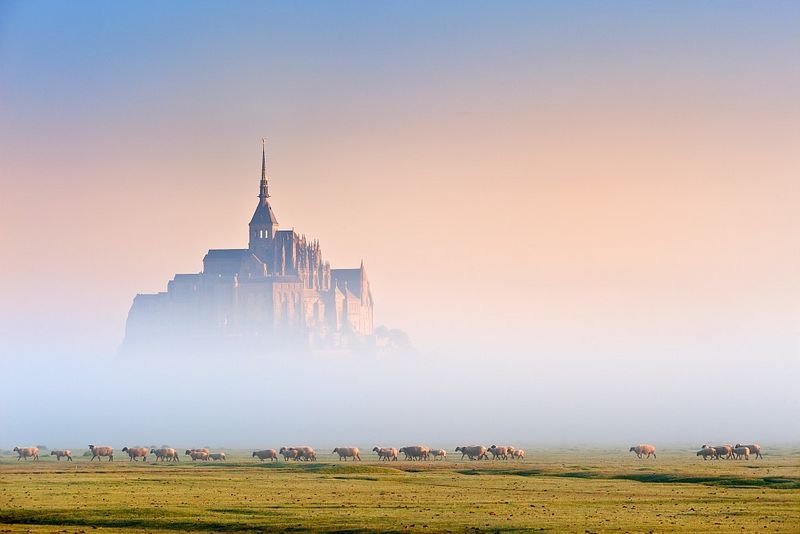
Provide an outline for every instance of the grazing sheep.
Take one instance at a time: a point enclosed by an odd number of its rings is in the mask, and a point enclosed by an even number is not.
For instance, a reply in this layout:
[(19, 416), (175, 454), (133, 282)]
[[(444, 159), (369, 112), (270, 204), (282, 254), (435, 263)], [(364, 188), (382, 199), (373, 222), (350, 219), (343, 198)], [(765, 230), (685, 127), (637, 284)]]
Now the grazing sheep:
[(226, 457), (225, 453), (209, 453), (209, 458), (214, 461), (226, 461)]
[(475, 460), (488, 459), (487, 452), (487, 448), (483, 446), (474, 445), (472, 446), (462, 446), (456, 447), (455, 452), (462, 452), (461, 460), (466, 456), (471, 460)]
[(185, 451), (185, 455), (191, 456), (192, 461), (200, 460), (205, 461), (209, 460), (210, 456), (208, 450), (193, 449), (189, 449)]
[(316, 461), (317, 458), (315, 450), (313, 448), (306, 446), (301, 447), (293, 447), (289, 449), (296, 451), (296, 459), (300, 461)]
[(428, 453), (433, 457), (433, 461), (437, 459), (446, 460), (447, 453), (446, 450), (442, 449), (433, 449)]
[(151, 448), (150, 453), (156, 455), (156, 461), (160, 460), (163, 461), (170, 461), (179, 462), (179, 458), (178, 451), (173, 448), (158, 448), (160, 449)]
[(146, 462), (147, 460), (147, 454), (151, 451), (143, 447), (122, 447), (122, 452), (127, 452), (130, 457), (129, 462), (135, 462), (136, 458), (140, 458)]
[(372, 449), (372, 451), (378, 453), (379, 460), (393, 461), (397, 461), (398, 457), (398, 450), (395, 448), (391, 448), (377, 447), (377, 446)]
[(757, 459), (759, 458), (763, 459), (761, 452), (761, 446), (758, 444), (740, 444), (736, 443), (735, 448), (744, 447), (748, 448), (751, 453), (755, 455)]
[(282, 447), (279, 452), (283, 456), (285, 461), (292, 460), (297, 460), (299, 456), (299, 452), (296, 448), (292, 448)]
[(711, 448), (716, 451), (715, 458), (718, 459), (723, 456), (727, 459), (733, 458), (733, 446), (730, 445), (714, 446), (713, 447), (706, 444), (702, 445), (702, 449)]
[(407, 447), (400, 448), (398, 452), (405, 453), (405, 460), (420, 460), (427, 459), (430, 452), (430, 448), (423, 446), (405, 446)]
[(67, 461), (73, 461), (72, 456), (72, 454), (70, 450), (52, 450), (50, 454), (51, 456), (54, 455), (56, 456), (58, 461), (60, 461), (62, 457), (66, 457)]
[(513, 459), (517, 459), (524, 460), (525, 455), (525, 451), (523, 449), (519, 449), (513, 448), (512, 452), (511, 453), (511, 458)]
[(500, 446), (492, 445), (487, 451), (493, 454), (493, 459), (497, 459), (500, 458), (504, 460), (508, 458), (510, 452), (509, 451), (510, 447), (506, 446)]
[(265, 450), (254, 451), (252, 454), (252, 457), (256, 457), (263, 461), (269, 459), (274, 461), (278, 461), (278, 452), (274, 449), (267, 449)]
[(113, 461), (113, 456), (114, 448), (106, 446), (101, 446), (89, 445), (88, 447), (92, 453), (92, 457), (90, 461), (92, 461), (97, 457), (99, 462), (103, 457), (109, 457), (109, 462)]
[(745, 446), (737, 445), (733, 450), (734, 457), (737, 459), (742, 459), (749, 460), (750, 451), (749, 447)]
[(656, 459), (656, 449), (654, 446), (647, 444), (639, 444), (641, 445), (634, 446), (629, 449), (629, 452), (635, 452), (638, 458), (642, 458), (645, 454), (648, 459), (651, 455)]
[(13, 451), (18, 453), (18, 461), (24, 458), (27, 462), (28, 457), (32, 457), (34, 461), (39, 461), (39, 452), (40, 452), (38, 447), (25, 447), (21, 448), (16, 446)]
[(704, 461), (709, 459), (709, 456), (712, 460), (717, 457), (717, 453), (716, 449), (712, 447), (705, 446), (699, 450), (695, 455), (699, 457), (702, 456)]
[(353, 461), (361, 461), (359, 448), (355, 447), (336, 447), (332, 452), (332, 454), (339, 454), (339, 460), (345, 460), (345, 462), (347, 458), (353, 458)]

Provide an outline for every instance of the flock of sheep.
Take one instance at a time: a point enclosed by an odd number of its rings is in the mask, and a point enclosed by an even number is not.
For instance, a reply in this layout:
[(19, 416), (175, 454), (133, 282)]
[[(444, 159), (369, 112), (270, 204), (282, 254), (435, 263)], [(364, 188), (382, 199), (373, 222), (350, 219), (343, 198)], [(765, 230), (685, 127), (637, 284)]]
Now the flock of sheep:
[(763, 458), (761, 451), (761, 446), (758, 444), (743, 445), (738, 443), (734, 446), (730, 445), (712, 446), (704, 444), (696, 455), (703, 458), (704, 460), (725, 458), (726, 459), (742, 459), (749, 460), (751, 453), (757, 458)]
[[(704, 444), (696, 455), (706, 460), (711, 459), (719, 459), (723, 457), (726, 459), (742, 459), (749, 460), (751, 453), (757, 458), (763, 458), (761, 451), (761, 446), (758, 444), (743, 445), (738, 443), (734, 445), (711, 446)], [(628, 452), (634, 452), (639, 459), (652, 456), (655, 460), (656, 456), (656, 448), (649, 444), (640, 444), (630, 448)]]
[[(130, 461), (136, 461), (140, 458), (146, 463), (148, 454), (154, 455), (157, 461), (179, 461), (179, 452), (173, 448), (123, 447), (121, 451), (129, 456)], [(201, 449), (190, 449), (185, 451), (185, 455), (190, 456), (193, 460), (203, 460), (226, 461), (226, 453), (212, 453), (206, 448)], [(108, 461), (113, 461), (114, 453), (114, 447), (89, 445), (88, 447), (91, 454), (91, 461), (98, 457), (98, 461), (107, 456)], [(31, 458), (35, 461), (39, 459), (39, 447), (16, 447), (12, 450), (18, 454), (18, 460)], [(73, 461), (71, 450), (51, 450), (50, 455), (55, 455), (59, 462), (63, 456), (68, 461)]]
[[(443, 449), (434, 449), (418, 445), (399, 448), (387, 447), (376, 447), (372, 449), (381, 461), (397, 461), (400, 454), (404, 455), (404, 460), (444, 460), (447, 455), (447, 451)], [(487, 454), (492, 454), (495, 459), (524, 459), (525, 454), (524, 450), (509, 446), (499, 446), (493, 445), (488, 448), (478, 445), (473, 446), (462, 446), (456, 447), (455, 452), (462, 452), (462, 460), (466, 455), (470, 460), (481, 459), (489, 459)], [(251, 457), (257, 457), (262, 461), (267, 460), (278, 461), (279, 454), (286, 461), (290, 460), (301, 461), (316, 461), (316, 453), (312, 447), (283, 447), (279, 450), (267, 449), (253, 452)], [(331, 453), (338, 455), (340, 461), (349, 459), (361, 461), (361, 450), (356, 447), (337, 447)]]
[[(381, 461), (397, 461), (399, 454), (403, 454), (405, 460), (446, 460), (447, 452), (443, 449), (434, 449), (424, 446), (417, 445), (403, 447), (398, 449), (391, 447), (376, 447), (372, 449)], [(489, 459), (490, 453), (493, 459), (524, 459), (526, 451), (512, 446), (496, 446), (486, 447), (477, 445), (455, 447), (455, 453), (461, 453), (461, 461), (466, 457), (472, 460)], [(697, 456), (705, 459), (748, 459), (752, 453), (757, 458), (763, 458), (760, 445), (756, 444), (743, 445), (738, 443), (734, 446), (730, 445), (713, 446), (705, 445), (697, 452)], [(277, 461), (281, 455), (285, 461), (316, 461), (317, 455), (315, 449), (307, 447), (283, 447), (279, 450), (269, 449), (254, 451), (251, 456), (262, 461), (268, 460)], [(122, 447), (122, 452), (129, 456), (129, 461), (136, 461), (140, 458), (146, 463), (148, 454), (155, 455), (155, 461), (179, 462), (179, 451), (173, 448)], [(184, 456), (188, 456), (194, 461), (226, 461), (226, 456), (224, 452), (212, 453), (208, 448), (186, 449)], [(340, 461), (349, 459), (361, 461), (361, 453), (358, 447), (337, 447), (331, 453), (339, 456)], [(108, 446), (88, 445), (92, 460), (107, 457), (109, 461), (113, 461), (114, 449)], [(648, 443), (630, 447), (629, 452), (635, 452), (638, 458), (656, 458), (656, 448)], [(39, 447), (16, 447), (12, 450), (18, 454), (18, 460), (33, 458), (34, 462), (39, 459)], [(49, 455), (55, 455), (59, 462), (62, 457), (72, 462), (72, 454), (70, 450), (52, 450)]]
[[(448, 451), (441, 449), (434, 449), (424, 446), (407, 446), (399, 449), (391, 447), (376, 447), (372, 449), (381, 461), (397, 461), (399, 455), (403, 454), (406, 460), (445, 460)], [(455, 452), (462, 452), (461, 460), (466, 456), (471, 460), (487, 459), (490, 453), (494, 459), (524, 459), (525, 454), (524, 450), (509, 446), (493, 446), (489, 447), (474, 445), (456, 447)], [(277, 461), (280, 455), (287, 461), (317, 461), (317, 452), (312, 447), (283, 447), (279, 450), (269, 449), (254, 451), (251, 456), (262, 461), (267, 460)], [(179, 462), (179, 450), (166, 447), (162, 448), (130, 447), (122, 447), (122, 452), (128, 455), (130, 461), (147, 461), (148, 454), (155, 455), (155, 461), (166, 461)], [(212, 453), (208, 448), (186, 449), (184, 456), (188, 456), (194, 461), (226, 461), (226, 456), (224, 452)], [(92, 460), (106, 458), (111, 462), (114, 458), (114, 447), (92, 445), (88, 446)], [(339, 456), (340, 461), (349, 459), (361, 461), (361, 451), (356, 447), (337, 447), (331, 453)], [(18, 454), (18, 460), (26, 459), (38, 460), (40, 451), (38, 447), (16, 447), (12, 450)], [(72, 452), (68, 450), (52, 450), (50, 454), (56, 456), (58, 461), (65, 457), (67, 461), (72, 461)]]

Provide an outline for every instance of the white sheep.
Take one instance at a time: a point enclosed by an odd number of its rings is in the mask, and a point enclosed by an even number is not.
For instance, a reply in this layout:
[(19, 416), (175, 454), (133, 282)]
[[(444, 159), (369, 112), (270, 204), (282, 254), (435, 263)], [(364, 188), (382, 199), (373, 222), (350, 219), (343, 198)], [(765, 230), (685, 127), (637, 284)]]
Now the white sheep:
[(713, 459), (717, 457), (717, 453), (716, 449), (712, 447), (705, 446), (698, 451), (697, 450), (696, 456), (700, 457), (701, 456), (703, 457), (704, 461), (709, 459), (709, 458)]
[(761, 453), (761, 446), (758, 444), (740, 444), (736, 443), (735, 448), (744, 447), (748, 448), (750, 453), (755, 454), (756, 458), (764, 459)]
[(733, 453), (736, 459), (740, 459), (744, 458), (745, 460), (749, 460), (750, 451), (749, 447), (745, 446), (738, 445), (733, 449)]
[(114, 448), (107, 446), (101, 446), (89, 445), (88, 447), (92, 453), (92, 457), (90, 461), (92, 461), (97, 457), (99, 462), (104, 456), (109, 458), (109, 462), (113, 461), (113, 456)]
[(486, 447), (477, 445), (471, 446), (462, 446), (456, 447), (455, 452), (461, 452), (462, 454), (461, 460), (466, 456), (471, 460), (475, 460), (488, 459), (487, 452), (488, 449)]
[(39, 461), (39, 452), (40, 452), (38, 447), (25, 447), (21, 448), (16, 446), (13, 451), (18, 453), (18, 461), (24, 458), (26, 461), (30, 456), (35, 461)]
[(265, 450), (255, 451), (252, 453), (252, 457), (258, 457), (262, 461), (269, 459), (274, 461), (278, 461), (278, 452), (274, 449), (267, 449)]
[(377, 446), (372, 449), (372, 451), (377, 453), (379, 460), (393, 461), (397, 461), (398, 455), (398, 450), (395, 448), (377, 447)]
[(347, 460), (347, 458), (353, 458), (353, 461), (361, 461), (359, 448), (355, 447), (336, 447), (332, 452), (332, 454), (339, 454), (339, 460)]
[(645, 454), (648, 459), (651, 455), (656, 459), (656, 449), (654, 446), (647, 444), (639, 444), (641, 445), (634, 446), (629, 449), (629, 452), (635, 452), (638, 458), (643, 458)]
[(132, 447), (134, 448), (123, 447), (122, 452), (126, 452), (129, 456), (129, 461), (136, 461), (136, 458), (142, 458), (145, 463), (147, 460), (147, 454), (149, 453), (149, 449), (142, 447)]
[(66, 457), (67, 461), (73, 461), (72, 456), (72, 454), (70, 450), (52, 450), (50, 454), (51, 456), (54, 455), (56, 456), (58, 461), (60, 461), (62, 457)]

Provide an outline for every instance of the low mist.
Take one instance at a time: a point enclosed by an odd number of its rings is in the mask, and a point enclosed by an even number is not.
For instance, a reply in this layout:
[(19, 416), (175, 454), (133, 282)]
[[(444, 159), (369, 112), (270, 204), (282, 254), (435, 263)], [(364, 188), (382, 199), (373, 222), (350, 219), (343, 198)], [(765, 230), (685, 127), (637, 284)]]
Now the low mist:
[(542, 339), (537, 349), (483, 343), (437, 352), (422, 350), (376, 354), (345, 351), (296, 351), (266, 347), (251, 350), (193, 349), (81, 350), (77, 347), (6, 346), (14, 356), (4, 361), (0, 413), (0, 449), (26, 444), (81, 448), (88, 444), (201, 446), (241, 448), (305, 444), (321, 447), (349, 444), (365, 447), (423, 442), (443, 446), (471, 443), (505, 442), (532, 445), (624, 445), (646, 441), (663, 445), (696, 446), (706, 441), (786, 443), (800, 439), (800, 432), (788, 422), (800, 406), (796, 387), (799, 363), (781, 355), (748, 359), (742, 355), (715, 356), (711, 347), (694, 347), (700, 354), (673, 353), (678, 347), (656, 349), (644, 359), (618, 341), (586, 351), (587, 339)]

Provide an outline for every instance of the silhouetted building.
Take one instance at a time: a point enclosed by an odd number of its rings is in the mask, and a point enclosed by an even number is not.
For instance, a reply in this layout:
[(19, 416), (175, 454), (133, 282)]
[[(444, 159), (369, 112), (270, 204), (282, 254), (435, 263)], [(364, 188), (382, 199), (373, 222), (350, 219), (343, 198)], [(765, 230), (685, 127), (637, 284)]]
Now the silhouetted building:
[(203, 260), (203, 272), (195, 274), (177, 274), (168, 284), (166, 292), (137, 295), (129, 312), (126, 327), (126, 345), (152, 341), (215, 338), (230, 336), (267, 338), (276, 341), (298, 340), (313, 347), (348, 347), (357, 338), (373, 335), (373, 299), (363, 262), (357, 269), (332, 269), (324, 259), (319, 244), (292, 230), (280, 230), (277, 219), (268, 201), (269, 197), (265, 152), (263, 145), (259, 201), (249, 225), (249, 248), (209, 250)]

